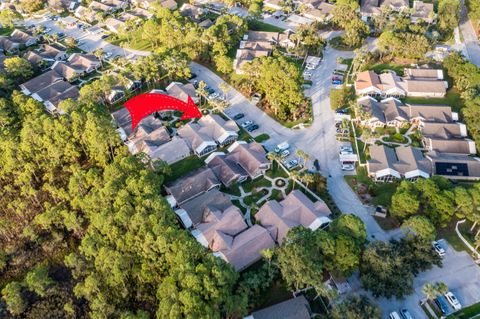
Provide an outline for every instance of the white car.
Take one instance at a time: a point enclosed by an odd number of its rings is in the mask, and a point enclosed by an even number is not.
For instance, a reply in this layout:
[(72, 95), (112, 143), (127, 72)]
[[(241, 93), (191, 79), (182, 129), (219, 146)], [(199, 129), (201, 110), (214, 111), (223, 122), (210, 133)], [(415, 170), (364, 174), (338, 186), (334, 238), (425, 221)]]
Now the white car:
[(286, 142), (283, 142), (281, 143), (276, 146), (274, 151), (277, 153), (279, 153), (285, 150), (289, 149), (290, 145)]
[(356, 167), (352, 164), (342, 164), (342, 167), (341, 167), (343, 171), (353, 171), (355, 168)]
[(246, 121), (241, 124), (242, 129), (243, 128), (245, 128), (250, 125), (253, 124), (253, 121), (249, 120)]
[(289, 161), (285, 163), (284, 163), (287, 169), (290, 170), (296, 167), (297, 165), (298, 167), (298, 161), (295, 159)]
[(284, 158), (288, 157), (290, 155), (290, 151), (288, 149), (283, 151), (280, 153), (280, 155), (283, 159)]
[(341, 149), (340, 154), (343, 155), (353, 154), (353, 151), (351, 150), (342, 150)]
[(210, 94), (207, 98), (208, 100), (212, 100), (217, 99), (220, 97), (220, 94), (215, 92), (215, 93)]
[(440, 257), (444, 257), (445, 255), (445, 250), (437, 241), (433, 241), (432, 244), (432, 245), (434, 249)]
[(459, 310), (462, 309), (462, 306), (459, 301), (453, 293), (449, 291), (444, 295), (450, 304), (455, 310)]

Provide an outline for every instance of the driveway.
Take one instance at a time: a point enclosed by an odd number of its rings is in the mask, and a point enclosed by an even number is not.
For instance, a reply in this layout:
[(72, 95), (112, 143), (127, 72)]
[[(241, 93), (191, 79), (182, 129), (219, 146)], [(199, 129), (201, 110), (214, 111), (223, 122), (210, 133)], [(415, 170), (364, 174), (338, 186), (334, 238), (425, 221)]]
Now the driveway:
[[(424, 298), (422, 291), (422, 287), (427, 283), (444, 282), (452, 292), (456, 295), (463, 307), (469, 306), (480, 300), (480, 287), (477, 282), (480, 282), (480, 268), (466, 252), (457, 252), (445, 241), (440, 241), (446, 250), (446, 254), (443, 260), (443, 268), (435, 267), (429, 270), (421, 273), (414, 279), (414, 293), (404, 299), (400, 300), (394, 298), (390, 299), (382, 298), (376, 299), (383, 312), (384, 318), (387, 318), (389, 313), (393, 311), (398, 311), (402, 308), (407, 308), (414, 318), (427, 318), (425, 314), (418, 303)], [(358, 292), (365, 293), (360, 287), (360, 282), (354, 281), (351, 286)]]
[(465, 44), (466, 50), (468, 54), (468, 58), (471, 62), (480, 67), (480, 44), (476, 34), (475, 33), (472, 23), (467, 14), (467, 10), (463, 0), (461, 2), (461, 18), (459, 26), (461, 32), (463, 36), (463, 43)]

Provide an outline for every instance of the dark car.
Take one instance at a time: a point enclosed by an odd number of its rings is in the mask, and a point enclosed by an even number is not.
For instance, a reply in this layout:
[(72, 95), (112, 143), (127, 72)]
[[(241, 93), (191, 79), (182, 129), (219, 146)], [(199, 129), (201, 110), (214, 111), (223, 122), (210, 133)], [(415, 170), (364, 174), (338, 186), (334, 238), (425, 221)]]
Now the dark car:
[(243, 113), (240, 113), (236, 114), (233, 118), (234, 120), (238, 120), (244, 117), (245, 115)]
[(320, 165), (318, 159), (315, 159), (314, 161), (314, 165), (317, 171), (320, 171)]
[(189, 78), (189, 79), (193, 79), (197, 77), (197, 74), (196, 74), (192, 72)]
[(400, 311), (400, 313), (403, 319), (413, 319), (412, 315), (410, 313), (406, 308), (402, 308)]
[(63, 37), (66, 35), (62, 32), (58, 32), (57, 35), (59, 37)]
[(215, 93), (215, 90), (213, 88), (206, 86), (205, 89), (208, 93), (209, 95)]
[(105, 34), (101, 36), (101, 39), (105, 39), (109, 37), (109, 35)]
[(435, 298), (435, 302), (439, 309), (443, 314), (448, 314), (449, 312), (449, 308), (448, 303), (445, 297), (441, 295), (440, 295)]
[(251, 132), (258, 129), (259, 127), (259, 125), (255, 124), (253, 124), (249, 126), (245, 129), (249, 132)]
[(196, 80), (194, 80), (192, 84), (193, 84), (194, 88), (197, 89), (199, 88), (199, 82)]

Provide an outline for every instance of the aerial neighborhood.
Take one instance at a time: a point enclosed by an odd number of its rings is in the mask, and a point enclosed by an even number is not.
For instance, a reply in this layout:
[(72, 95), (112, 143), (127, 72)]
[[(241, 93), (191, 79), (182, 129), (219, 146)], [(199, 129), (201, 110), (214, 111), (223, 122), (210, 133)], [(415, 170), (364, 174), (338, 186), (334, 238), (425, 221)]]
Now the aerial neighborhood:
[(135, 318), (352, 319), (475, 318), (480, 315), (480, 3), (475, 0), (239, 0), (47, 0), (0, 0), (0, 314), (0, 318)]

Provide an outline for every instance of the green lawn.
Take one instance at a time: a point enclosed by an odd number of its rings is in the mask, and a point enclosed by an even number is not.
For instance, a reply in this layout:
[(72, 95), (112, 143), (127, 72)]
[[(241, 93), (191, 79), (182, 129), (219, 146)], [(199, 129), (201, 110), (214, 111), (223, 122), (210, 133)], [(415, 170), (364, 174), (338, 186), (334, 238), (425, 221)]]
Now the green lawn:
[(280, 177), (287, 178), (288, 176), (288, 174), (280, 167), (276, 161), (275, 160), (272, 164), (272, 169), (268, 170), (266, 173), (267, 176), (271, 178), (276, 178)]
[(243, 198), (243, 202), (247, 205), (249, 206), (256, 203), (257, 201), (263, 197), (268, 194), (268, 191), (264, 189), (260, 190), (262, 191), (252, 192), (252, 194), (248, 196)]
[(222, 185), (220, 190), (225, 193), (227, 193), (236, 196), (240, 196), (241, 194), (241, 193), (239, 189), (239, 185), (236, 183), (235, 183), (228, 188)]
[(248, 24), (249, 26), (249, 30), (257, 31), (272, 32), (283, 32), (285, 29), (275, 26), (256, 20), (249, 20)]
[(6, 28), (0, 28), (0, 35), (3, 36), (8, 36), (12, 33), (14, 29), (13, 28), (9, 28), (5, 27)]
[(245, 214), (247, 211), (247, 209), (241, 205), (240, 206), (240, 201), (236, 200), (232, 200), (232, 204), (233, 204), (238, 207), (243, 214)]
[(474, 315), (476, 315), (480, 314), (480, 303), (475, 303), (477, 304), (472, 305), (457, 312), (447, 317), (447, 319), (466, 319), (473, 318)]
[(186, 174), (194, 170), (203, 166), (204, 165), (204, 161), (196, 156), (194, 155), (193, 155), (171, 165), (172, 173), (166, 178), (166, 182), (173, 181)]
[(404, 103), (419, 104), (427, 104), (442, 105), (442, 104), (451, 106), (453, 111), (459, 111), (464, 105), (464, 103), (460, 96), (460, 94), (456, 88), (452, 88), (447, 91), (446, 97), (442, 98), (425, 98), (407, 97), (403, 99)]
[[(437, 228), (437, 239), (443, 239), (447, 240), (450, 245), (457, 251), (463, 251), (470, 252), (458, 236), (455, 230), (456, 225), (457, 221), (456, 219), (449, 223), (446, 227), (442, 228)], [(468, 241), (473, 242), (473, 235), (469, 231), (471, 224), (469, 221), (460, 225), (460, 230), (462, 234)]]
[(143, 30), (140, 28), (137, 30), (129, 33), (129, 38), (120, 37), (116, 36), (106, 39), (109, 43), (131, 49), (145, 51), (153, 51), (152, 43), (148, 40), (143, 38), (142, 35)]
[(361, 46), (355, 47), (351, 47), (344, 44), (341, 35), (330, 40), (329, 43), (331, 47), (337, 50), (344, 51), (352, 51), (355, 49), (359, 48)]
[(259, 143), (261, 143), (269, 139), (270, 137), (269, 135), (264, 133), (265, 134), (262, 134), (254, 138), (255, 141)]
[(383, 71), (392, 70), (396, 72), (398, 74), (396, 75), (403, 76), (404, 74), (404, 68), (409, 66), (399, 64), (387, 63), (383, 64), (377, 64), (367, 68), (370, 70), (372, 70), (376, 72), (377, 73), (382, 73)]
[(271, 186), (271, 182), (266, 179), (262, 177), (259, 177), (254, 180), (250, 180), (242, 184), (242, 187), (246, 193), (251, 192), (254, 188), (267, 187)]

